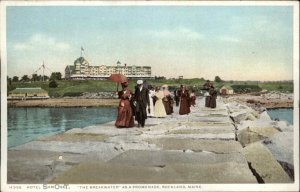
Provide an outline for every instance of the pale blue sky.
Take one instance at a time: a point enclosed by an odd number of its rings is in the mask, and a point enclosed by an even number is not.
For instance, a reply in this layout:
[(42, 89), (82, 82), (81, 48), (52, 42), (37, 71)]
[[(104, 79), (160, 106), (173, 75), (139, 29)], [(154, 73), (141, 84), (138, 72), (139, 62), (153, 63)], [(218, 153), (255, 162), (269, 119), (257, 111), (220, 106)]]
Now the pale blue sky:
[(186, 78), (192, 78), (203, 77), (207, 79), (212, 79), (217, 75), (226, 80), (293, 80), (293, 8), (288, 6), (136, 6), (91, 6), (87, 7), (71, 6), (13, 6), (7, 8), (7, 32), (8, 76), (31, 74), (44, 62), (53, 71), (59, 71), (63, 73), (66, 65), (71, 65), (80, 54), (80, 47), (85, 48), (85, 58), (93, 65), (115, 65), (118, 60), (129, 65), (144, 65), (151, 66), (153, 75), (162, 75), (168, 77), (175, 77), (182, 75)]

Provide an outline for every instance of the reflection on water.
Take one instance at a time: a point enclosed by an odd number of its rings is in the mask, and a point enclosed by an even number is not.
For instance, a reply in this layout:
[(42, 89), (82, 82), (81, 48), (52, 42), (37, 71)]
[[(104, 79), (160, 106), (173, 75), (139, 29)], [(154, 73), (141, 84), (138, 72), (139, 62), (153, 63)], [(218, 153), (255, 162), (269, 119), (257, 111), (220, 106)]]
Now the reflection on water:
[(49, 135), (53, 135), (62, 132), (66, 131), (73, 128), (83, 128), (90, 125), (101, 124), (107, 122), (112, 121), (116, 119), (117, 112), (115, 108), (109, 108), (104, 107), (100, 108), (8, 108), (8, 114), (7, 118), (8, 122), (8, 147), (12, 147), (28, 142), (37, 138), (41, 136)]

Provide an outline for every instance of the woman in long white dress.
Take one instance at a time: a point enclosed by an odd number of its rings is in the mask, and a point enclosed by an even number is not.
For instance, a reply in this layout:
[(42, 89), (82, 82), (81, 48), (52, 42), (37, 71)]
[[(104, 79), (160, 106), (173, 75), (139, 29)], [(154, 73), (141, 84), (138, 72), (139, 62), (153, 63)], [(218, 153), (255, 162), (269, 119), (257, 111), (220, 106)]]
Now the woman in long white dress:
[(157, 99), (155, 103), (154, 110), (154, 116), (157, 117), (165, 117), (167, 116), (165, 108), (162, 100), (164, 97), (164, 91), (163, 93), (162, 89), (158, 90), (155, 94), (155, 95)]
[(155, 91), (153, 87), (150, 87), (149, 90), (149, 98), (150, 104), (151, 105), (147, 106), (147, 116), (149, 117), (153, 117), (154, 115), (154, 109), (153, 98), (155, 94)]

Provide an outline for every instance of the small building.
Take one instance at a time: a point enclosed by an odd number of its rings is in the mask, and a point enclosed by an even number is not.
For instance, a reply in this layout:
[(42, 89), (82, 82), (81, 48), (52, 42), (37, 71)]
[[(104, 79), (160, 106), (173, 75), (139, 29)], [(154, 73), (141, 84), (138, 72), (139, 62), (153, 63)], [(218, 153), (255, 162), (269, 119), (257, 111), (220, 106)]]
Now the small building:
[(234, 92), (232, 88), (233, 87), (227, 86), (222, 86), (220, 89), (220, 94), (223, 95), (229, 95), (234, 94)]
[(8, 99), (42, 99), (48, 99), (49, 97), (48, 92), (45, 90), (39, 87), (37, 88), (17, 88), (13, 90), (8, 93)]

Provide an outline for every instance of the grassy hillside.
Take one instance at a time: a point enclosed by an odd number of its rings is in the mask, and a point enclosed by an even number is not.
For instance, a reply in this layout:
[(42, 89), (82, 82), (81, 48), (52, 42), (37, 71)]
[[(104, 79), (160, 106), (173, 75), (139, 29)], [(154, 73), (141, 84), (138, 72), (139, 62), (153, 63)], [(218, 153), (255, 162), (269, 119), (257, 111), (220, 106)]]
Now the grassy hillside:
[(266, 90), (270, 91), (274, 90), (284, 92), (293, 92), (293, 83), (291, 82), (270, 82), (266, 83), (260, 83), (259, 85), (262, 89), (266, 89)]
[[(55, 88), (49, 88), (49, 82), (12, 82), (12, 84), (8, 86), (8, 91), (15, 89), (17, 86), (18, 88), (25, 87), (41, 87), (46, 90), (47, 90), (50, 96), (59, 97), (69, 95), (79, 95), (85, 92), (114, 92), (117, 88), (117, 84), (113, 82), (109, 81), (95, 81), (91, 80), (85, 81), (70, 81), (62, 80), (57, 82), (59, 87)], [(293, 92), (293, 82), (271, 82), (265, 83), (259, 82), (261, 83), (245, 82), (222, 82), (218, 83), (214, 82), (215, 87), (218, 89), (224, 85), (230, 86), (235, 85), (243, 85), (251, 87), (251, 85), (259, 86), (261, 89), (265, 89), (269, 91)], [(205, 81), (204, 79), (178, 79), (176, 80), (147, 80), (147, 83), (156, 86), (160, 86), (166, 84), (173, 88), (178, 87), (182, 84), (188, 86), (190, 90), (192, 87), (195, 91), (199, 93), (201, 88)], [(129, 80), (129, 89), (133, 90), (137, 80)], [(119, 84), (119, 91), (121, 87)]]

